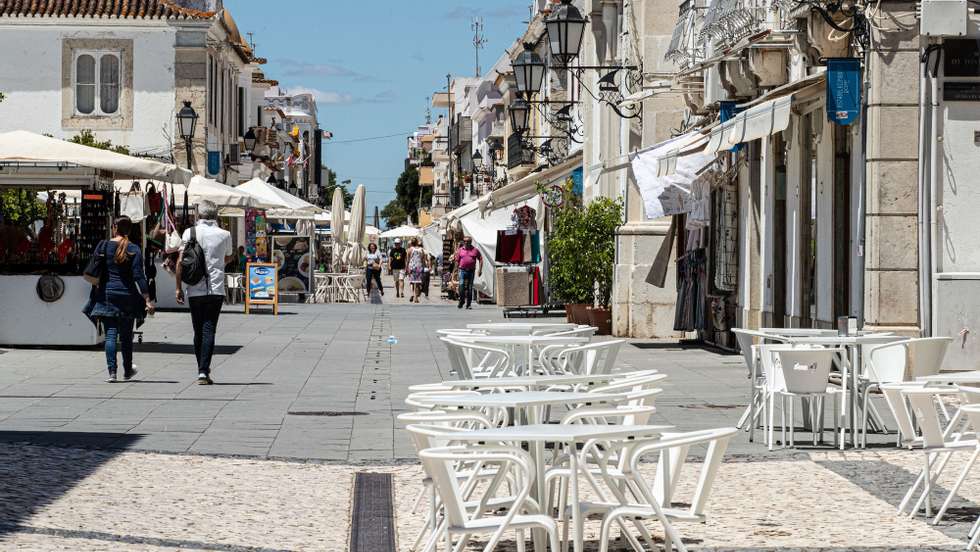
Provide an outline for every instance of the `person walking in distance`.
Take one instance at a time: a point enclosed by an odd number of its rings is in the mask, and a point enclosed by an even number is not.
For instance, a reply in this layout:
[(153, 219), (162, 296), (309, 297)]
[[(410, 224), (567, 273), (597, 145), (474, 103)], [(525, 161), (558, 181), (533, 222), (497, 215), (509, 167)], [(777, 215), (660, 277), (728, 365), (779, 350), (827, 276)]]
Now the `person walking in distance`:
[(376, 283), (381, 296), (384, 296), (384, 289), (381, 278), (382, 263), (381, 262), (381, 255), (378, 251), (376, 243), (370, 243), (368, 246), (368, 252), (365, 259), (366, 269), (366, 289), (369, 299), (372, 291), (373, 283)]
[(121, 349), (124, 369), (123, 378), (128, 381), (137, 373), (133, 365), (133, 349), (134, 325), (140, 325), (148, 314), (153, 314), (155, 309), (149, 291), (149, 287), (144, 271), (143, 255), (139, 247), (128, 239), (133, 227), (131, 219), (125, 215), (115, 220), (113, 226), (113, 239), (98, 243), (95, 253), (104, 256), (104, 272), (101, 280), (97, 286), (93, 286), (88, 304), (83, 311), (92, 319), (101, 323), (105, 331), (105, 350), (108, 372), (107, 383), (115, 383), (117, 379), (117, 342)]
[(389, 252), (388, 259), (389, 257), (388, 265), (389, 273), (394, 278), (394, 282), (396, 293), (396, 297), (404, 297), (404, 291), (406, 260), (407, 255), (406, 251), (402, 246), (402, 241), (399, 237), (394, 240), (394, 246)]
[(420, 244), (418, 238), (412, 238), (409, 249), (407, 250), (408, 264), (408, 277), (411, 287), (412, 295), (409, 302), (419, 303), (422, 289), (423, 278), (424, 272), (429, 265), (427, 256)]
[(210, 374), (218, 320), (225, 295), (225, 275), (224, 266), (235, 257), (231, 234), (217, 225), (217, 207), (213, 202), (205, 200), (197, 204), (198, 220), (195, 226), (184, 231), (182, 238), (183, 243), (177, 264), (176, 279), (176, 299), (179, 304), (185, 303), (185, 284), (194, 332), (194, 348), (198, 366), (198, 385), (209, 385), (213, 383)]
[(478, 248), (474, 247), (470, 235), (463, 238), (463, 243), (459, 248), (453, 257), (453, 261), (457, 264), (459, 272), (459, 297), (458, 308), (462, 309), (465, 303), (466, 309), (471, 309), (472, 298), (473, 294), (473, 283), (476, 275), (482, 275), (483, 269), (483, 262), (482, 255)]

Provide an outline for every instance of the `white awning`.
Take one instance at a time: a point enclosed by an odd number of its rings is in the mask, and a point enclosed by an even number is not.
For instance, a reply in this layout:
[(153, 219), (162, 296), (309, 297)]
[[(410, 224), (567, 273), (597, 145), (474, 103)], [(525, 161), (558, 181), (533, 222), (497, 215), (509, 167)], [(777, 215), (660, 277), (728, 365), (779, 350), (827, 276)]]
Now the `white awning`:
[(656, 219), (664, 216), (687, 212), (690, 208), (691, 185), (698, 177), (703, 168), (716, 160), (715, 152), (709, 153), (697, 146), (704, 141), (704, 135), (694, 131), (687, 134), (665, 141), (641, 153), (635, 154), (632, 159), (632, 170), (644, 203), (646, 219)]
[(267, 211), (268, 218), (297, 219), (314, 219), (315, 215), (324, 212), (322, 209), (269, 184), (260, 178), (255, 178), (236, 187), (236, 189), (260, 199), (264, 203), (277, 206)]
[(742, 105), (747, 109), (711, 130), (705, 152), (714, 153), (732, 148), (738, 144), (766, 137), (786, 130), (789, 126), (794, 104), (813, 98), (822, 92), (825, 77), (822, 73), (774, 90), (765, 96)]
[(529, 174), (523, 178), (490, 193), (479, 200), (481, 212), (485, 212), (489, 208), (498, 209), (521, 202), (538, 195), (538, 184), (549, 184), (559, 179), (567, 177), (575, 169), (582, 167), (583, 157), (581, 150), (572, 155), (569, 159), (562, 163), (539, 172)]
[(190, 183), (192, 172), (172, 164), (167, 164), (82, 145), (25, 131), (19, 130), (0, 134), (0, 162), (59, 163), (110, 171), (121, 177), (147, 178), (182, 184)]
[(422, 231), (418, 228), (405, 225), (380, 233), (380, 237), (385, 239), (400, 238), (408, 238), (419, 237)]

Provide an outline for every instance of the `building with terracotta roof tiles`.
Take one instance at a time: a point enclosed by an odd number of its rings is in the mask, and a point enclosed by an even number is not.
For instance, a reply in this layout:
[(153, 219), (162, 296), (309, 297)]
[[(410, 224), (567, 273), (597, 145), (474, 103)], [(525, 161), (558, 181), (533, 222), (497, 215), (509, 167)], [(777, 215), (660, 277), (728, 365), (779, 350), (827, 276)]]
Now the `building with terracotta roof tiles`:
[(199, 116), (190, 163), (195, 172), (233, 185), (252, 177), (250, 164), (242, 165), (244, 134), (257, 123), (264, 91), (269, 87), (259, 69), (266, 60), (256, 57), (221, 0), (0, 0), (0, 72), (3, 76), (0, 88), (6, 98), (0, 105), (0, 132), (20, 129), (67, 138), (89, 129), (100, 139), (128, 147), (132, 153), (187, 164), (186, 148), (176, 127), (176, 112), (188, 101)]

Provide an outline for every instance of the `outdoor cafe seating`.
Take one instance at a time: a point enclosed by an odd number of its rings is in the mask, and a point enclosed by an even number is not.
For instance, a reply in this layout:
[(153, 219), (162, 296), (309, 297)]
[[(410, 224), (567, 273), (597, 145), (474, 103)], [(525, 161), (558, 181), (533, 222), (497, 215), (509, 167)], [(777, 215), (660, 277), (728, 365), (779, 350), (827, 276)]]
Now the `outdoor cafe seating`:
[[(398, 418), (405, 425), (424, 467), (426, 494), (417, 498), (413, 512), (427, 502), (424, 525), (410, 550), (463, 549), (473, 536), (486, 536), (485, 550), (492, 550), (506, 534), (512, 533), (521, 551), (531, 542), (535, 550), (557, 550), (563, 544), (578, 552), (583, 551), (587, 516), (600, 516), (604, 544), (615, 530), (636, 550), (646, 550), (656, 542), (643, 518), (661, 523), (669, 549), (687, 550), (677, 524), (708, 519), (708, 498), (728, 443), (737, 429), (690, 430), (651, 422), (666, 375), (654, 369), (620, 371), (617, 360), (623, 340), (593, 341), (594, 327), (535, 323), (478, 324), (437, 332), (449, 355), (452, 380), (414, 384), (405, 402), (411, 410)], [(693, 496), (680, 493), (679, 481), (689, 474), (701, 480)], [(695, 448), (708, 451), (698, 468), (686, 460)]]

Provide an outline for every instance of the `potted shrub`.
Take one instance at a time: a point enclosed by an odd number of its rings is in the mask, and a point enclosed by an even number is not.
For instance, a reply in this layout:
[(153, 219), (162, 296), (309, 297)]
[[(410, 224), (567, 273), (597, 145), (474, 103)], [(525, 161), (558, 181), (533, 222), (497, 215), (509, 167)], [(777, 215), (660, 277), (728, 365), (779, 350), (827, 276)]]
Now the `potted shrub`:
[(556, 213), (554, 228), (548, 243), (548, 255), (551, 264), (549, 282), (553, 295), (566, 303), (566, 310), (572, 322), (596, 326), (602, 336), (611, 333), (611, 300), (615, 259), (615, 231), (622, 223), (622, 206), (620, 202), (606, 198), (598, 198), (583, 209), (571, 203)]

